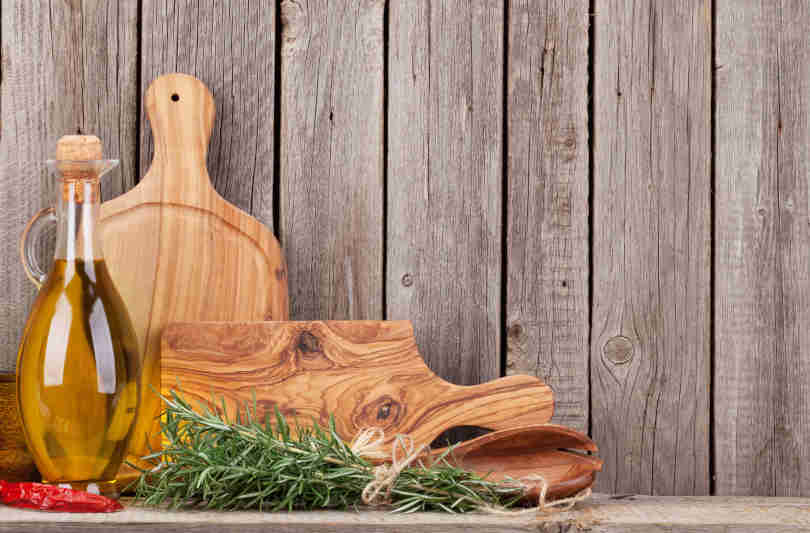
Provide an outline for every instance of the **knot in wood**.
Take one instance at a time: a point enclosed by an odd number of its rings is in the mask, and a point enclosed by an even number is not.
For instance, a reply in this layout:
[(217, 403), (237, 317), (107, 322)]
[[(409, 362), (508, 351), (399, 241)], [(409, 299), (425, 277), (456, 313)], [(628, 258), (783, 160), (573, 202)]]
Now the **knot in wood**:
[(522, 326), (518, 323), (516, 323), (510, 326), (509, 326), (507, 331), (507, 335), (511, 337), (518, 338), (522, 335), (523, 331)]
[(299, 336), (297, 344), (297, 348), (303, 353), (309, 353), (320, 352), (321, 350), (320, 340), (310, 332), (304, 331)]
[(613, 363), (619, 365), (626, 364), (632, 360), (634, 353), (632, 341), (626, 337), (621, 335), (613, 337), (606, 342), (603, 347), (603, 353), (606, 358)]
[(391, 428), (397, 426), (404, 415), (405, 407), (398, 401), (389, 395), (384, 395), (369, 402), (361, 407), (354, 418), (354, 425), (359, 428), (370, 427), (379, 427), (386, 431)]

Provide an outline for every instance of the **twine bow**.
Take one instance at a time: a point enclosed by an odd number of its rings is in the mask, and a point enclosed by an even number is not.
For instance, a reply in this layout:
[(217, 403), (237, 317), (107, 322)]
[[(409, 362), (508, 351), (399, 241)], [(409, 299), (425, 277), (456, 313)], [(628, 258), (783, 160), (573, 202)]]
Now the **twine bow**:
[[(391, 491), (400, 473), (422, 455), (430, 446), (425, 445), (415, 450), (412, 438), (406, 435), (396, 435), (391, 454), (391, 465), (384, 463), (375, 467), (373, 471), (374, 477), (364, 488), (361, 496), (364, 504), (369, 505), (378, 505), (390, 503)], [(386, 453), (380, 451), (379, 447), (385, 439), (384, 431), (380, 428), (365, 428), (359, 433), (352, 442), (351, 449), (356, 455), (369, 458), (382, 459), (389, 457)]]
[[(389, 504), (391, 500), (391, 492), (400, 473), (423, 455), (430, 446), (424, 445), (416, 449), (410, 436), (397, 434), (390, 453), (391, 464), (381, 464), (373, 469), (374, 478), (365, 485), (361, 498), (364, 504), (369, 505)], [(483, 505), (478, 509), (486, 513), (504, 515), (520, 515), (540, 512), (567, 511), (573, 508), (576, 503), (583, 501), (590, 497), (592, 492), (590, 486), (569, 497), (551, 501), (546, 500), (549, 487), (547, 480), (541, 475), (533, 474), (514, 481), (515, 487), (528, 491), (534, 486), (528, 482), (539, 482), (540, 490), (537, 506), (518, 510), (512, 510), (501, 506)], [(364, 428), (353, 439), (350, 448), (355, 455), (370, 459), (387, 459), (390, 455), (380, 449), (385, 439), (385, 433), (380, 427)]]

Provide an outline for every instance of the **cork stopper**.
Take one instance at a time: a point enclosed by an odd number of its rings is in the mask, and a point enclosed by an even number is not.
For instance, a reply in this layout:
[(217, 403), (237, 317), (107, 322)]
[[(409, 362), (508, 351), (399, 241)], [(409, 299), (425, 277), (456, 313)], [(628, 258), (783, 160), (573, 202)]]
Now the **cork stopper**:
[[(68, 201), (72, 197), (77, 203), (86, 202), (99, 202), (98, 184), (99, 175), (98, 170), (99, 166), (88, 162), (96, 162), (103, 159), (102, 141), (96, 136), (92, 135), (65, 135), (57, 141), (55, 160), (62, 179), (62, 193), (64, 201)], [(87, 186), (81, 184), (88, 183), (92, 184)]]
[(102, 144), (100, 139), (93, 135), (65, 135), (58, 140), (56, 150), (56, 160), (65, 161), (91, 161), (103, 159), (102, 152)]

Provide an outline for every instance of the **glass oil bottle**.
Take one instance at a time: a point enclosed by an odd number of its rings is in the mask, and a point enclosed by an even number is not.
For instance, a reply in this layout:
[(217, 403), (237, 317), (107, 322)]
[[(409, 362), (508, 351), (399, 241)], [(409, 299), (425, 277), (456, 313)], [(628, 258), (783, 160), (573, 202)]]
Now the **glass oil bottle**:
[[(113, 496), (117, 495), (115, 477), (125, 453), (138, 405), (139, 362), (137, 341), (126, 307), (114, 285), (104, 261), (98, 225), (100, 202), (99, 178), (117, 165), (118, 161), (102, 159), (101, 143), (96, 136), (64, 136), (57, 145), (57, 159), (47, 163), (57, 179), (57, 207), (45, 209), (32, 219), (22, 236), (21, 253), (26, 273), (40, 289), (24, 330), (18, 354), (17, 367), (18, 404), (28, 447), (45, 482)], [(46, 276), (36, 264), (32, 237), (48, 219), (57, 223), (57, 242), (53, 266)]]

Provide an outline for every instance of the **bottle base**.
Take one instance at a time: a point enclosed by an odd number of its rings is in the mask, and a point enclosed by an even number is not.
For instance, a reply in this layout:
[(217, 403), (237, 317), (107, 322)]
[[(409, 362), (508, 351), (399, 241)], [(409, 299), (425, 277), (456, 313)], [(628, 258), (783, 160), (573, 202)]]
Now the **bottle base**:
[(73, 481), (49, 481), (43, 479), (42, 483), (63, 488), (68, 488), (83, 491), (94, 494), (99, 494), (108, 498), (117, 499), (120, 497), (120, 488), (115, 480), (95, 480)]

